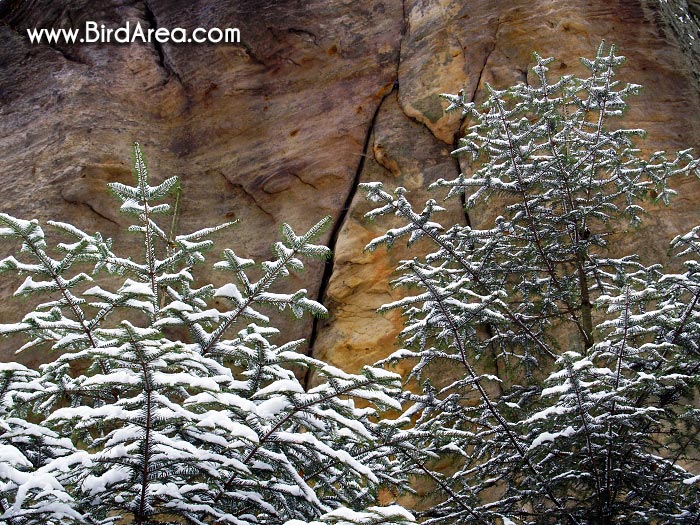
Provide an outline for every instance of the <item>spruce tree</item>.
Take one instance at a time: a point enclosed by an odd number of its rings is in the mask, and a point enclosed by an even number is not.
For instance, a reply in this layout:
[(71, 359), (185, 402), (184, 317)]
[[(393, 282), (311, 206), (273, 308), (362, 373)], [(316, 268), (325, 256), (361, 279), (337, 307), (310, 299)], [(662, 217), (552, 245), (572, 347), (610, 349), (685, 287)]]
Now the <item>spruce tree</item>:
[[(51, 248), (38, 221), (24, 221), (0, 213), (0, 237), (21, 241), (19, 253), (0, 262), (0, 269), (27, 275), (15, 295), (40, 297), (39, 305), (19, 322), (0, 326), (2, 334), (22, 334), (29, 340), (20, 350), (35, 346), (49, 352), (39, 374), (14, 364), (3, 365), (2, 430), (1, 519), (14, 525), (38, 522), (108, 524), (113, 523), (282, 524), (291, 520), (312, 521), (326, 515), (330, 523), (345, 515), (363, 518), (355, 523), (401, 523), (413, 518), (399, 507), (366, 509), (375, 505), (380, 486), (402, 491), (407, 479), (390, 475), (390, 448), (383, 441), (403, 423), (379, 418), (382, 409), (399, 409), (400, 377), (370, 366), (351, 375), (298, 352), (304, 341), (272, 342), (278, 334), (268, 310), (290, 311), (292, 316), (327, 314), (325, 308), (302, 291), (277, 292), (290, 274), (304, 269), (304, 259), (329, 257), (328, 248), (313, 243), (330, 221), (323, 219), (302, 236), (283, 224), (281, 241), (273, 245), (273, 257), (259, 265), (227, 248), (214, 268), (220, 271), (221, 284), (197, 284), (193, 267), (203, 262), (213, 234), (231, 227), (231, 223), (176, 236), (173, 231), (173, 212), (167, 198), (180, 187), (175, 176), (151, 187), (141, 149), (134, 145), (135, 185), (109, 184), (124, 213), (133, 219), (129, 231), (141, 238), (143, 249), (141, 256), (121, 256), (111, 241), (57, 221), (48, 225), (67, 240)], [(291, 370), (301, 367), (315, 369), (320, 385), (307, 390)]]
[[(621, 83), (615, 76), (624, 59), (602, 43), (594, 59), (582, 59), (587, 76), (566, 75), (552, 82), (547, 74), (551, 59), (534, 54), (536, 85), (519, 84), (499, 91), (488, 84), (486, 100), (478, 106), (460, 95), (445, 95), (451, 111), (460, 111), (471, 124), (453, 155), (471, 155), (471, 172), (432, 184), (431, 190), (446, 190), (446, 201), (473, 211), (496, 202), (503, 214), (478, 229), (465, 224), (441, 225), (438, 217), (444, 206), (430, 199), (421, 211), (414, 209), (403, 187), (388, 193), (380, 183), (366, 183), (361, 188), (378, 207), (366, 214), (369, 219), (392, 214), (402, 222), (366, 246), (370, 251), (404, 238), (410, 246), (421, 239), (434, 249), (400, 264), (394, 285), (408, 288), (408, 296), (382, 308), (402, 310), (406, 319), (399, 349), (387, 361), (412, 360), (417, 389), (404, 395), (415, 424), (417, 451), (395, 456), (404, 471), (430, 479), (443, 501), (424, 514), (424, 523), (571, 523), (692, 523), (700, 519), (695, 478), (686, 468), (697, 441), (697, 379), (697, 340), (696, 261), (688, 261), (686, 275), (664, 275), (659, 265), (644, 267), (635, 255), (613, 258), (608, 251), (610, 235), (641, 223), (645, 199), (667, 203), (674, 192), (666, 185), (673, 176), (697, 172), (698, 162), (686, 149), (669, 158), (662, 151), (644, 156), (634, 142), (645, 132), (611, 125), (641, 86)], [(683, 256), (696, 255), (696, 230), (673, 241)], [(454, 470), (433, 469), (431, 459), (449, 455), (454, 459)], [(430, 374), (437, 362), (445, 362), (453, 378)]]

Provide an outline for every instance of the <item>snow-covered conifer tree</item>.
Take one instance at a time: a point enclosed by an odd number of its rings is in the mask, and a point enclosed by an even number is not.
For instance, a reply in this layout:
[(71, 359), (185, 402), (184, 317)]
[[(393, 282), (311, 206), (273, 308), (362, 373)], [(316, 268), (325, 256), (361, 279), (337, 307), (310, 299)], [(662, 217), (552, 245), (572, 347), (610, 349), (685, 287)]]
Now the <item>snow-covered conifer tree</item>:
[(77, 453), (73, 443), (45, 426), (34, 423), (27, 419), (26, 399), (42, 387), (38, 380), (39, 373), (17, 363), (2, 363), (0, 370), (0, 510), (8, 525), (23, 525), (44, 523), (55, 525), (73, 522), (81, 517), (73, 507), (73, 501), (58, 479), (63, 459)]
[[(332, 524), (345, 517), (354, 523), (405, 523), (413, 518), (399, 507), (374, 507), (380, 486), (402, 491), (406, 477), (391, 475), (389, 439), (402, 440), (401, 421), (384, 421), (379, 415), (384, 408), (399, 409), (400, 377), (369, 366), (359, 374), (349, 374), (296, 351), (304, 341), (271, 342), (278, 333), (265, 309), (289, 310), (297, 318), (306, 313), (323, 316), (327, 311), (303, 290), (277, 293), (285, 277), (304, 268), (304, 259), (329, 256), (328, 249), (313, 243), (330, 220), (325, 218), (301, 236), (283, 224), (281, 241), (273, 245), (274, 258), (258, 264), (227, 249), (215, 268), (221, 271), (221, 284), (197, 285), (192, 267), (203, 262), (213, 242), (208, 238), (231, 223), (179, 236), (162, 224), (174, 214), (166, 198), (180, 186), (176, 177), (151, 187), (139, 144), (134, 146), (136, 185), (110, 184), (121, 205), (121, 211), (134, 219), (129, 230), (142, 239), (143, 254), (125, 257), (99, 234), (89, 235), (71, 225), (51, 221), (50, 227), (69, 239), (50, 249), (44, 231), (36, 221), (24, 221), (0, 213), (0, 237), (22, 241), (19, 254), (0, 261), (0, 269), (27, 275), (15, 295), (38, 295), (42, 302), (17, 323), (0, 325), (2, 334), (23, 334), (29, 339), (23, 348), (36, 347), (50, 352), (40, 374), (13, 364), (3, 365), (2, 417), (0, 427), (1, 520), (17, 525), (31, 523), (107, 523), (282, 524), (288, 521), (326, 519)], [(300, 367), (316, 369), (320, 385), (307, 390), (290, 370)], [(226, 309), (212, 307), (215, 298), (228, 304)]]
[[(687, 150), (668, 158), (662, 151), (645, 157), (633, 142), (644, 130), (611, 127), (611, 120), (624, 112), (627, 98), (640, 90), (636, 84), (621, 84), (614, 75), (624, 59), (602, 44), (593, 60), (581, 59), (588, 76), (566, 75), (552, 82), (547, 75), (551, 61), (534, 54), (536, 85), (519, 84), (500, 91), (488, 85), (486, 100), (479, 106), (459, 95), (446, 95), (450, 110), (461, 110), (471, 124), (454, 155), (472, 154), (471, 173), (433, 183), (432, 190), (447, 189), (446, 201), (472, 208), (501, 205), (501, 216), (477, 229), (467, 224), (442, 225), (437, 221), (444, 208), (433, 199), (415, 211), (403, 187), (388, 193), (379, 182), (362, 185), (368, 199), (380, 206), (366, 214), (371, 219), (391, 213), (403, 222), (368, 244), (370, 250), (404, 237), (410, 245), (423, 238), (435, 248), (427, 255), (402, 262), (395, 285), (409, 288), (408, 296), (382, 308), (401, 308), (406, 318), (400, 348), (388, 361), (414, 360), (412, 376), (422, 385), (420, 391), (406, 394), (422, 453), (396, 454), (405, 471), (428, 478), (442, 494), (442, 502), (425, 514), (425, 523), (597, 523), (676, 523), (700, 519), (696, 498), (687, 488), (698, 480), (685, 470), (683, 460), (697, 443), (697, 367), (680, 364), (696, 354), (694, 262), (683, 276), (662, 276), (659, 266), (644, 268), (634, 255), (613, 259), (607, 251), (610, 236), (642, 221), (644, 199), (667, 201), (674, 192), (666, 184), (672, 176), (696, 172), (698, 163)], [(454, 470), (434, 470), (429, 459), (449, 454), (456, 460)], [(430, 375), (435, 362), (446, 362), (454, 377)], [(675, 240), (692, 251), (695, 232)]]

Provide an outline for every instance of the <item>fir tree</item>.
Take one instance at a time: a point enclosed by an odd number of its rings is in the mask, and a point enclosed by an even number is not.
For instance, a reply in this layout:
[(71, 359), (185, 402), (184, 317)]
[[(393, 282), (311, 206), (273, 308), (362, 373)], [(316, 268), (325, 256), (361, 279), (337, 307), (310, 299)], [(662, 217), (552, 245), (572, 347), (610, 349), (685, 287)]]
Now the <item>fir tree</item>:
[(41, 388), (38, 378), (39, 374), (17, 363), (3, 363), (0, 367), (0, 511), (0, 517), (9, 525), (23, 525), (43, 523), (60, 525), (80, 520), (80, 515), (73, 507), (74, 500), (66, 491), (60, 481), (60, 470), (71, 464), (63, 461), (77, 452), (72, 442), (46, 427), (27, 420), (26, 399)]
[[(487, 85), (487, 99), (479, 106), (458, 95), (445, 95), (451, 110), (460, 110), (472, 123), (454, 155), (472, 154), (472, 173), (433, 183), (432, 189), (447, 189), (446, 199), (472, 209), (494, 200), (503, 205), (502, 215), (480, 229), (460, 224), (443, 226), (437, 221), (444, 208), (432, 199), (416, 212), (402, 187), (389, 194), (378, 182), (362, 185), (369, 200), (380, 205), (366, 216), (397, 215), (403, 222), (368, 244), (370, 250), (404, 237), (410, 245), (422, 239), (435, 248), (426, 255), (402, 262), (395, 285), (410, 288), (409, 295), (382, 308), (401, 308), (406, 318), (401, 347), (388, 361), (411, 359), (415, 363), (412, 374), (422, 388), (403, 397), (412, 404), (406, 415), (414, 416), (419, 453), (396, 454), (404, 471), (430, 478), (444, 501), (426, 513), (424, 523), (679, 523), (700, 519), (693, 476), (683, 467), (697, 441), (697, 372), (697, 360), (695, 261), (683, 276), (664, 276), (658, 266), (646, 268), (633, 256), (612, 259), (606, 251), (611, 233), (642, 221), (644, 198), (667, 202), (674, 192), (666, 184), (671, 177), (697, 171), (698, 163), (687, 149), (670, 158), (660, 151), (644, 158), (634, 141), (644, 130), (610, 127), (610, 121), (623, 113), (628, 97), (637, 93), (640, 86), (620, 83), (614, 76), (624, 59), (602, 44), (593, 60), (581, 59), (589, 76), (566, 75), (553, 82), (547, 76), (549, 60), (534, 54), (537, 85), (518, 84), (502, 91)], [(445, 474), (430, 467), (430, 459), (447, 454), (456, 459), (455, 470)], [(696, 250), (696, 231), (674, 241), (685, 256)], [(434, 362), (446, 361), (457, 377), (431, 377)], [(555, 370), (546, 382), (541, 370)]]
[[(7, 464), (2, 482), (3, 520), (16, 525), (42, 520), (54, 523), (107, 523), (282, 524), (290, 520), (335, 519), (346, 515), (363, 518), (352, 523), (401, 523), (412, 518), (398, 507), (371, 509), (381, 485), (397, 491), (405, 487), (406, 477), (391, 477), (390, 448), (383, 441), (404, 422), (379, 419), (379, 410), (399, 408), (400, 377), (369, 366), (359, 374), (349, 374), (297, 352), (303, 340), (274, 345), (271, 338), (279, 333), (264, 308), (288, 310), (297, 318), (306, 313), (323, 316), (327, 310), (301, 290), (285, 293), (275, 292), (287, 276), (304, 269), (304, 259), (328, 257), (329, 249), (313, 243), (330, 220), (324, 219), (301, 236), (283, 224), (281, 241), (273, 245), (274, 258), (258, 264), (227, 249), (214, 267), (221, 272), (223, 284), (195, 286), (192, 267), (204, 261), (206, 252), (214, 244), (208, 238), (231, 223), (179, 236), (161, 224), (174, 216), (166, 198), (180, 187), (176, 177), (151, 187), (139, 144), (134, 147), (136, 185), (110, 184), (121, 205), (121, 211), (134, 219), (130, 231), (142, 238), (142, 257), (123, 257), (99, 234), (89, 235), (71, 225), (53, 222), (48, 225), (70, 239), (50, 250), (40, 224), (0, 214), (0, 237), (21, 239), (20, 253), (0, 261), (0, 268), (28, 275), (15, 295), (37, 295), (44, 300), (18, 323), (0, 326), (0, 333), (27, 335), (26, 348), (34, 346), (52, 351), (53, 359), (38, 374), (15, 365), (5, 365), (3, 439)], [(319, 386), (306, 390), (291, 371), (293, 367), (314, 368), (321, 379)], [(229, 304), (225, 311), (211, 306), (214, 297)], [(39, 423), (28, 428), (27, 406)], [(47, 479), (41, 484), (26, 481), (29, 470), (33, 479)], [(366, 408), (354, 406), (359, 399)]]

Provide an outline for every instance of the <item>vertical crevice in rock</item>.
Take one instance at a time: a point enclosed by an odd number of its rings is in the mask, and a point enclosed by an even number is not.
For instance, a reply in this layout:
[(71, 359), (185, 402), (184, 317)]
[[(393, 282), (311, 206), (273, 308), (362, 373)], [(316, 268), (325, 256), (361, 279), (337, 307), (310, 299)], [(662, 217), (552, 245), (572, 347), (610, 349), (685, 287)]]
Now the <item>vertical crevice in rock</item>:
[[(157, 39), (153, 38), (152, 40), (154, 48), (158, 56), (158, 64), (165, 72), (167, 76), (175, 79), (180, 85), (184, 85), (182, 79), (170, 60), (163, 46)], [(159, 27), (156, 16), (150, 6), (148, 0), (143, 0), (144, 8), (145, 18), (152, 29), (157, 30)]]
[[(401, 0), (401, 7), (402, 25), (397, 53), (394, 83), (392, 89), (381, 97), (372, 116), (369, 126), (366, 132), (360, 159), (356, 168), (352, 184), (339, 215), (334, 224), (329, 238), (328, 245), (332, 252), (331, 258), (325, 263), (323, 273), (316, 300), (323, 303), (333, 271), (335, 260), (334, 254), (339, 235), (344, 225), (358, 189), (378, 116), (381, 109), (386, 99), (394, 93), (398, 95), (399, 85), (399, 70), (401, 62), (402, 44), (408, 29), (408, 22), (406, 10), (406, 0)], [(308, 355), (313, 357), (317, 338), (319, 333), (321, 319), (314, 317), (308, 343)], [(305, 388), (309, 388), (312, 377), (312, 371), (307, 369), (303, 383)]]
[[(334, 253), (340, 232), (345, 223), (359, 186), (371, 140), (379, 113), (386, 99), (397, 90), (396, 82), (393, 88), (387, 93), (382, 96), (374, 112), (366, 133), (360, 157), (351, 186), (339, 215), (334, 224), (329, 238), (328, 245), (332, 253), (331, 258), (326, 261), (316, 300), (322, 303), (327, 291), (332, 274), (335, 261)], [(313, 356), (321, 319), (314, 317), (308, 347), (309, 356)], [(303, 383), (305, 388), (309, 387), (312, 373), (311, 369), (307, 369)]]
[[(500, 20), (498, 20), (492, 43), (484, 58), (483, 62), (470, 96), (469, 101), (474, 103), (485, 71), (490, 58), (496, 47), (498, 32), (500, 28)], [(459, 148), (459, 141), (463, 132), (466, 116), (462, 116), (453, 138), (453, 152)], [(491, 356), (493, 367), (493, 374), (500, 379), (501, 373), (495, 344), (491, 343)], [(466, 226), (471, 227), (472, 223), (470, 217), (469, 212), (466, 206), (466, 195), (462, 192), (460, 199)], [(493, 328), (489, 323), (482, 327), (492, 341), (495, 335)], [(453, 156), (458, 177), (462, 172), (462, 168), (458, 157), (454, 155)], [(501, 382), (496, 382), (498, 388), (501, 394), (503, 393), (503, 387)]]
[(472, 91), (470, 99), (471, 102), (474, 102), (480, 85), (482, 80), (483, 75), (486, 68), (489, 60), (492, 54), (496, 47), (497, 41), (498, 32), (500, 27), (500, 21), (499, 21), (494, 35), (492, 44), (486, 54), (481, 68), (477, 77), (477, 80)]
[[(482, 78), (490, 57), (496, 47), (497, 37), (500, 26), (500, 19), (497, 24), (493, 39), (492, 45), (486, 54), (472, 91), (470, 98), (470, 102), (475, 102), (476, 97)], [(453, 138), (453, 152), (459, 148), (459, 141), (463, 132), (463, 127), (465, 122), (466, 116), (463, 115), (460, 119), (459, 124)], [(460, 200), (464, 216), (465, 224), (471, 227), (471, 220), (466, 205), (466, 195), (462, 193)], [(461, 165), (457, 156), (453, 155), (453, 156), (458, 177), (462, 171)], [(463, 52), (465, 51), (464, 46), (462, 46)]]
[(408, 20), (406, 10), (406, 0), (401, 0), (402, 16), (402, 26), (400, 34), (400, 38), (398, 46), (398, 54), (396, 64), (396, 81), (397, 89), (399, 82), (399, 70), (401, 63), (402, 54), (403, 48), (403, 42), (406, 35), (408, 31)]

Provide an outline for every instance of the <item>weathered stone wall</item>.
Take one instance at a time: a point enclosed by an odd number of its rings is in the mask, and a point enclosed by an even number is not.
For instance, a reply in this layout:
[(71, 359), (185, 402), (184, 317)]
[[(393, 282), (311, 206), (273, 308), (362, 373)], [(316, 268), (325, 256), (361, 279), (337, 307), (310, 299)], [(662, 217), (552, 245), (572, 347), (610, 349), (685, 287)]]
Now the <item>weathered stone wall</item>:
[[(387, 285), (395, 263), (406, 251), (363, 253), (362, 248), (383, 226), (365, 224), (361, 215), (370, 208), (355, 191), (360, 181), (379, 180), (408, 187), (419, 200), (428, 181), (454, 175), (459, 167), (448, 154), (460, 133), (459, 115), (444, 116), (438, 93), (464, 90), (479, 101), (486, 81), (499, 88), (528, 78), (531, 50), (560, 58), (553, 73), (579, 71), (578, 56), (591, 56), (602, 39), (616, 44), (629, 61), (621, 77), (645, 86), (626, 119), (650, 132), (644, 148), (669, 149), (700, 145), (699, 96), (690, 61), (658, 2), (637, 0), (497, 0), (305, 0), (93, 1), (0, 0), (0, 210), (23, 217), (60, 217), (90, 230), (100, 230), (137, 250), (105, 189), (109, 180), (130, 180), (130, 142), (141, 141), (155, 179), (180, 174), (185, 190), (180, 226), (183, 231), (240, 217), (240, 226), (221, 236), (220, 243), (257, 258), (266, 254), (282, 220), (302, 230), (327, 213), (335, 218), (334, 228), (325, 235), (336, 253), (329, 266), (313, 265), (295, 282), (322, 298), (332, 314), (322, 322), (289, 323), (285, 336), (309, 338), (315, 354), (350, 370), (392, 352), (401, 321), (397, 314), (378, 316), (373, 310), (393, 296)], [(81, 27), (86, 19), (120, 26), (126, 19), (151, 27), (239, 27), (243, 42), (239, 45), (30, 45), (25, 35), (26, 27)], [(651, 256), (664, 255), (669, 238), (699, 221), (700, 182), (690, 179), (679, 183), (683, 192), (671, 209), (654, 210), (649, 218), (642, 251)], [(0, 323), (18, 319), (17, 303), (1, 301)], [(491, 210), (470, 217), (473, 223), (488, 220)], [(11, 283), (2, 281), (0, 297), (10, 296)], [(22, 359), (36, 363), (42, 356), (29, 354)], [(12, 358), (7, 344), (2, 358)], [(458, 210), (452, 219), (465, 220)]]

